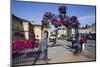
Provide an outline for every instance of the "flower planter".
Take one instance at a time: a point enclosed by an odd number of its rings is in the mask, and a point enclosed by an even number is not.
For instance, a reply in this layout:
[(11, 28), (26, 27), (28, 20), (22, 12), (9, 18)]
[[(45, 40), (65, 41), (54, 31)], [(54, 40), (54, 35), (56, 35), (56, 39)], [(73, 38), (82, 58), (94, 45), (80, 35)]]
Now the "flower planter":
[(13, 43), (12, 44), (12, 49), (14, 52), (18, 52), (29, 48), (33, 48), (31, 49), (37, 48), (39, 44), (39, 40), (34, 40), (36, 41), (32, 40), (17, 40)]

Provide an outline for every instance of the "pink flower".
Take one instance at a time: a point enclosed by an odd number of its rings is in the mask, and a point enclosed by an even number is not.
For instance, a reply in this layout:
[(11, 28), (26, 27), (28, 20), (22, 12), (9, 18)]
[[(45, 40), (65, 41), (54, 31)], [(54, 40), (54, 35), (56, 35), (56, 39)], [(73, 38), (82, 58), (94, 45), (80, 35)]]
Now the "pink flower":
[(73, 22), (77, 20), (77, 16), (72, 16), (71, 18), (71, 22), (72, 20)]
[(15, 53), (15, 51), (18, 52), (25, 49), (30, 48), (34, 48), (38, 47), (39, 43), (39, 41), (35, 42), (34, 40), (16, 40), (12, 45), (12, 49)]

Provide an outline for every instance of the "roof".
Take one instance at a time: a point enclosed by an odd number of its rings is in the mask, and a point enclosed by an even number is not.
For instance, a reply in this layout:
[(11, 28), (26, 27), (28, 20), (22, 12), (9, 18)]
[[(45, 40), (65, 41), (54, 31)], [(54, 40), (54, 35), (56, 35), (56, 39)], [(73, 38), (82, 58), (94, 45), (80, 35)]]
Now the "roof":
[(33, 24), (33, 26), (41, 26), (43, 25), (37, 24)]
[(34, 25), (37, 26), (41, 26), (43, 25), (37, 24), (35, 24), (31, 21), (25, 20), (27, 19), (20, 18), (16, 16), (13, 14), (12, 13), (12, 17), (13, 17), (21, 21), (29, 22), (30, 23), (34, 26)]
[(12, 13), (12, 17), (13, 17), (21, 21), (23, 21), (28, 22), (32, 24), (31, 22), (25, 19), (21, 18), (18, 17), (13, 14)]

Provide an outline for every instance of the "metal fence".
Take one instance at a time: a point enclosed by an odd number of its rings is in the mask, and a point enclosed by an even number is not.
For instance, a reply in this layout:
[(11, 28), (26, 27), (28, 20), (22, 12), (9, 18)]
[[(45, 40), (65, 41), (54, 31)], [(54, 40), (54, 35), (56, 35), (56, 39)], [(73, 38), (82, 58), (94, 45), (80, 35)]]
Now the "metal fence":
[[(16, 66), (16, 65), (25, 65), (26, 62), (30, 62), (32, 65), (36, 63), (36, 61), (37, 61), (41, 53), (41, 51), (39, 50), (39, 46), (37, 47), (35, 46), (35, 47), (31, 47), (32, 48), (28, 47), (26, 48), (25, 45), (22, 44), (21, 45), (23, 45), (23, 46), (21, 46), (21, 47), (19, 46), (19, 47), (15, 47), (15, 45), (17, 45), (18, 46), (19, 43), (17, 42), (18, 44), (13, 44), (14, 47), (12, 48), (12, 66)], [(32, 43), (32, 45), (37, 45), (38, 44)], [(24, 47), (22, 48), (22, 47)], [(24, 43), (24, 42), (23, 42)], [(39, 43), (38, 43), (39, 44)], [(28, 45), (28, 44), (27, 45)], [(23, 49), (24, 48), (24, 49)], [(19, 50), (20, 49), (20, 50)], [(22, 49), (22, 50), (21, 50)]]

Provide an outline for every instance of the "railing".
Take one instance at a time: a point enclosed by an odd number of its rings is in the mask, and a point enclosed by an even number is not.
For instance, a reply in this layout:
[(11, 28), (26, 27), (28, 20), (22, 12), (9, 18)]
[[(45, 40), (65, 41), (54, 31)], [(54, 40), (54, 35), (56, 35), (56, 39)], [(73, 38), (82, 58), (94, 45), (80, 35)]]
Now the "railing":
[(35, 64), (36, 60), (39, 56), (40, 55), (39, 46), (39, 41), (37, 40), (16, 40), (16, 41), (12, 43), (12, 63), (13, 67), (15, 65), (20, 65), (18, 64), (23, 65), (23, 63), (28, 62), (33, 62), (31, 63)]

